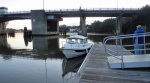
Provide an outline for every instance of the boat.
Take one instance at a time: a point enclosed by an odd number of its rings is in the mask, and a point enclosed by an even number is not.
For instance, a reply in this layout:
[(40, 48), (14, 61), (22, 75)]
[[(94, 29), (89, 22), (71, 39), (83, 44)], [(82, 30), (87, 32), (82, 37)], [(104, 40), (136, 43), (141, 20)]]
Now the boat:
[(94, 43), (88, 43), (87, 38), (87, 37), (80, 35), (74, 35), (67, 37), (65, 44), (64, 43), (61, 49), (63, 53), (66, 57), (66, 58), (70, 59), (68, 58), (73, 58), (81, 56), (88, 53), (93, 44)]

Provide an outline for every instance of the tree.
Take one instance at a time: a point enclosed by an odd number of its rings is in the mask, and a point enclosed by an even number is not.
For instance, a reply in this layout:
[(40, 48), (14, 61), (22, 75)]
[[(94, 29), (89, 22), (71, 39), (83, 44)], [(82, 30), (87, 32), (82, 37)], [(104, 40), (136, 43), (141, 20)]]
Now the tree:
[(108, 19), (107, 19), (103, 21), (102, 26), (102, 32), (105, 33), (113, 33), (114, 30), (115, 32), (116, 28), (115, 29), (116, 25), (116, 19), (112, 18)]
[[(133, 16), (133, 23), (134, 25), (133, 26), (135, 27), (140, 24), (140, 25), (144, 25), (147, 26), (147, 31), (150, 31), (150, 6), (148, 5), (147, 5), (142, 8), (141, 9), (138, 13), (138, 14)], [(135, 28), (134, 27), (134, 29), (135, 29)]]
[(126, 34), (130, 33), (130, 32), (132, 29), (131, 24), (132, 26), (132, 17), (124, 17), (122, 21), (122, 33)]
[(90, 29), (92, 32), (96, 32), (96, 33), (100, 32), (102, 24), (103, 23), (99, 21), (95, 21), (91, 24)]

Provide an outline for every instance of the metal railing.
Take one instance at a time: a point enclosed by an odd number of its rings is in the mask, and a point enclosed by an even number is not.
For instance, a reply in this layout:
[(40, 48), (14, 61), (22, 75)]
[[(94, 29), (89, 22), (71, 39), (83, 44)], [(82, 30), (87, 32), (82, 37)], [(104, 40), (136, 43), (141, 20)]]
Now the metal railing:
[[(124, 59), (123, 56), (126, 55), (130, 55), (132, 54), (133, 56), (134, 52), (134, 51), (142, 51), (142, 55), (146, 54), (150, 54), (150, 41), (149, 43), (150, 37), (150, 32), (146, 32), (148, 33), (141, 33), (136, 35), (134, 34), (121, 35), (115, 36), (109, 36), (104, 38), (103, 42), (106, 53), (113, 57), (118, 59), (119, 61), (120, 59), (123, 65)], [(134, 47), (135, 44), (133, 42), (133, 38), (137, 38), (138, 41), (138, 37), (139, 38), (142, 37), (144, 42), (143, 44), (139, 44), (137, 45), (142, 45), (142, 49), (137, 49), (135, 50)], [(113, 48), (111, 48), (111, 45), (113, 45)], [(121, 67), (124, 68), (123, 66)]]
[[(128, 10), (131, 11), (129, 10), (134, 11), (140, 10), (140, 8), (89, 8), (87, 9), (61, 9), (49, 10), (45, 10), (45, 12), (61, 12), (59, 13), (64, 12), (70, 12), (83, 10), (86, 11), (108, 11), (109, 10), (114, 11), (115, 10), (120, 11), (124, 11)], [(25, 10), (27, 11), (9, 11), (2, 13), (5, 14), (18, 14), (27, 13), (27, 14), (32, 12), (29, 10)]]

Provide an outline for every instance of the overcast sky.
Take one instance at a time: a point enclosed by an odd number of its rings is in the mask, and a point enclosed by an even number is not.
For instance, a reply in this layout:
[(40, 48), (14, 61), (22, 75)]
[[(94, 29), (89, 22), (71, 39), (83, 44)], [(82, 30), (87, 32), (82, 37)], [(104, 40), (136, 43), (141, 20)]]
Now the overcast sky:
[[(8, 8), (8, 11), (21, 11), (28, 10), (43, 9), (43, 1), (44, 3), (44, 9), (46, 10), (63, 9), (79, 9), (80, 7), (80, 5), (83, 9), (90, 8), (121, 8), (140, 8), (146, 5), (150, 5), (150, 0), (0, 0), (0, 4), (1, 8), (3, 6)], [(18, 20), (20, 21), (10, 21), (7, 27), (11, 27), (20, 28), (25, 26), (30, 27), (31, 23), (29, 20), (22, 21)], [(79, 18), (63, 18), (63, 21), (60, 22), (60, 25), (64, 24), (69, 25), (79, 25)], [(86, 23), (89, 24), (93, 22), (95, 20), (99, 20), (101, 21), (107, 18), (100, 17), (102, 18), (98, 17), (100, 18), (86, 18)]]

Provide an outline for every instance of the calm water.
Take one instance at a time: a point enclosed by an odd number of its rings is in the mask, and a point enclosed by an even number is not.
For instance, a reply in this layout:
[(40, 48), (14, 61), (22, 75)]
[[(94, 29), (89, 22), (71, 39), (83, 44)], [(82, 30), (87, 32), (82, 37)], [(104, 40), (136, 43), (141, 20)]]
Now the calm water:
[[(75, 76), (76, 72), (80, 66), (83, 61), (85, 57), (85, 56), (69, 60), (66, 60), (65, 56), (63, 54), (60, 50), (62, 41), (65, 41), (65, 37), (61, 36), (53, 36), (41, 37), (25, 38), (23, 37), (23, 33), (17, 33), (15, 34), (10, 34), (6, 36), (0, 36), (0, 83), (70, 83), (73, 77)], [(104, 39), (99, 37), (94, 36), (89, 36), (89, 41), (91, 42), (98, 43)]]

